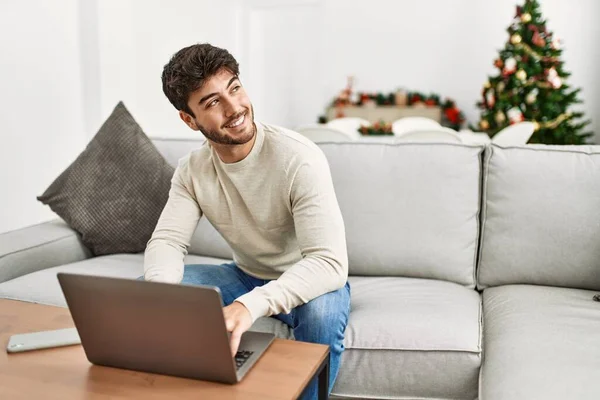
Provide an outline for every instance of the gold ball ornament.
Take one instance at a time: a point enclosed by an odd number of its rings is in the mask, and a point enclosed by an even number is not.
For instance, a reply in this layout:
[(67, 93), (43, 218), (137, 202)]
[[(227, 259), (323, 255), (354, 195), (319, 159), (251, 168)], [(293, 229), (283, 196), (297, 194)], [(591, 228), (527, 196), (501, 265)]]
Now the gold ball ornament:
[(489, 129), (490, 126), (488, 121), (486, 120), (481, 120), (479, 125), (481, 129), (485, 131)]
[(527, 80), (527, 74), (524, 70), (520, 69), (516, 74), (517, 79), (518, 79), (524, 82), (525, 81)]
[(496, 90), (498, 93), (502, 93), (504, 91), (505, 87), (504, 81), (503, 83), (502, 81), (497, 84)]
[(489, 87), (490, 89), (491, 85), (489, 81), (489, 80), (484, 83), (484, 88), (488, 89)]
[(498, 111), (495, 116), (495, 119), (498, 124), (502, 124), (506, 119), (504, 112), (500, 111)]
[(534, 131), (536, 131), (540, 129), (540, 125), (537, 121), (533, 121), (533, 125)]
[(531, 14), (527, 13), (525, 13), (521, 15), (521, 21), (524, 23), (529, 23), (532, 19), (532, 18)]
[(521, 35), (520, 35), (516, 33), (512, 35), (510, 39), (511, 43), (516, 45), (521, 43), (522, 39)]

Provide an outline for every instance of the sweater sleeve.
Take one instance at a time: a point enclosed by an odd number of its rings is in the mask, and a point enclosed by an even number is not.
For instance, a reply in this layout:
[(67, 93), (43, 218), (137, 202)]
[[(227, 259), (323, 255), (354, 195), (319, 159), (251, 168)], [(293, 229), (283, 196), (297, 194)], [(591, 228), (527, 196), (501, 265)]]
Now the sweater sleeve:
[(173, 174), (168, 200), (160, 216), (155, 229), (146, 247), (144, 259), (144, 279), (148, 281), (157, 281), (171, 283), (180, 283), (183, 277), (184, 265), (184, 258), (187, 254), (187, 249), (190, 244), (190, 240), (196, 228), (202, 213), (193, 193), (189, 179), (188, 159), (183, 159)]
[(299, 262), (293, 265), (278, 278), (239, 297), (236, 301), (242, 303), (250, 311), (253, 321), (260, 317), (288, 313), (294, 308), (326, 293), (337, 290), (345, 285), (348, 275), (348, 262), (344, 224), (335, 193), (328, 164), (324, 154), (319, 150), (318, 156), (300, 165), (291, 182), (289, 193), (296, 235), (302, 258)]

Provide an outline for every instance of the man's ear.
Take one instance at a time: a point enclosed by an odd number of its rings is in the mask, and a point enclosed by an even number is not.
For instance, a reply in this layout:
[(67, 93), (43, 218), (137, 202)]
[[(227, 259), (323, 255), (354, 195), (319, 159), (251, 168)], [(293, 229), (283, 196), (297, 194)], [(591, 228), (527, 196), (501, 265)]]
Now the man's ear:
[(192, 130), (196, 131), (200, 130), (196, 123), (193, 117), (189, 114), (185, 112), (180, 110), (179, 115), (182, 121), (192, 129)]

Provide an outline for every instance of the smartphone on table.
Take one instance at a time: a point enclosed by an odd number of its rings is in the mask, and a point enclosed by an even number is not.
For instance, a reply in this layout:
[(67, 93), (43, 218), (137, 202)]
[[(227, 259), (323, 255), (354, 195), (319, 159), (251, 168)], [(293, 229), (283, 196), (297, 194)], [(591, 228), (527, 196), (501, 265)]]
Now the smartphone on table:
[(12, 335), (9, 340), (7, 347), (7, 352), (12, 353), (51, 348), (81, 344), (81, 341), (76, 328), (66, 328), (68, 329), (50, 330)]

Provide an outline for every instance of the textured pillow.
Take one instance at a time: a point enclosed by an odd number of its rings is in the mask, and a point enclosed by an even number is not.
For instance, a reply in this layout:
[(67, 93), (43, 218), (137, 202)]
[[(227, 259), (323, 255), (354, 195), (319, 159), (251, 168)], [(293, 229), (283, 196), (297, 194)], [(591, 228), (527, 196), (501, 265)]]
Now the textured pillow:
[(174, 168), (168, 164), (128, 111), (122, 102), (119, 103), (86, 148), (70, 166), (37, 199), (47, 205), (81, 235), (84, 244), (96, 255), (143, 252), (167, 200)]

